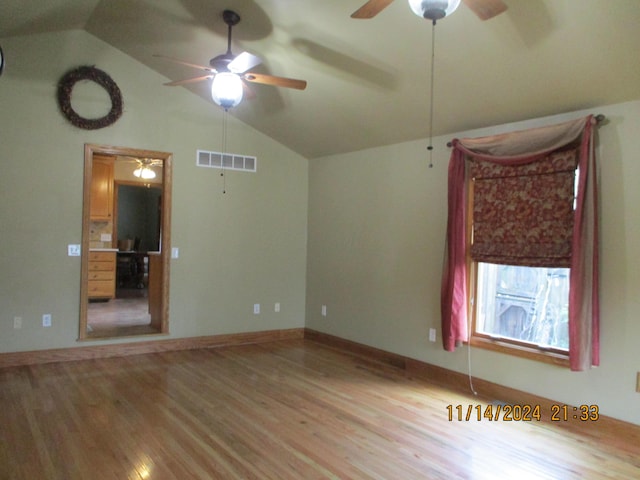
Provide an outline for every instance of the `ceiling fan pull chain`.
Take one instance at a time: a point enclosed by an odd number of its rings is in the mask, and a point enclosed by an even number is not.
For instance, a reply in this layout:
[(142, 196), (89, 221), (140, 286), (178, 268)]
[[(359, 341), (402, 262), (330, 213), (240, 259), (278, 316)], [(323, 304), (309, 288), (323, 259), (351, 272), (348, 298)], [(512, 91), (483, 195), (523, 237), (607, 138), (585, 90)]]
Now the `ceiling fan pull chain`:
[(225, 162), (225, 157), (227, 150), (227, 123), (228, 109), (223, 109), (222, 139), (221, 158), (221, 171), (220, 175), (223, 180), (223, 194), (226, 194), (226, 185)]
[(429, 117), (430, 115), (429, 123), (429, 144), (427, 148), (429, 152), (429, 168), (433, 168), (432, 156), (433, 152), (432, 137), (433, 139), (433, 122), (434, 100), (434, 70), (435, 48), (435, 32), (436, 22), (435, 18), (432, 22), (432, 48), (431, 61), (430, 84), (430, 110)]

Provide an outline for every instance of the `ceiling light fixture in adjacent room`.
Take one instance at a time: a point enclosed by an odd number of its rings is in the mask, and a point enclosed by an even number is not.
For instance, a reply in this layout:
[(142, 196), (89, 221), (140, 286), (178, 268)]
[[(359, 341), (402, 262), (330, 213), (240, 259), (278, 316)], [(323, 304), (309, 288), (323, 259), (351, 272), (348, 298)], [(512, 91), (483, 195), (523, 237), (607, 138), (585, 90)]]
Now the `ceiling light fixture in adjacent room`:
[(156, 178), (156, 174), (150, 167), (146, 166), (141, 166), (134, 170), (133, 175), (139, 178), (146, 179), (152, 179)]

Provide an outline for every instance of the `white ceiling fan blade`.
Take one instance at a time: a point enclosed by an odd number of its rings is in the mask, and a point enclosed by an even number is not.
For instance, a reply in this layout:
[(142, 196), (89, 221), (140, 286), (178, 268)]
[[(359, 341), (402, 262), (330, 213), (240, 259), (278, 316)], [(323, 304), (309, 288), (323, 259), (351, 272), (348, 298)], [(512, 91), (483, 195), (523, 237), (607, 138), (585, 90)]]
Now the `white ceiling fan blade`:
[(236, 56), (234, 60), (229, 63), (228, 67), (231, 72), (239, 74), (245, 72), (258, 65), (262, 62), (260, 58), (245, 51), (237, 56)]

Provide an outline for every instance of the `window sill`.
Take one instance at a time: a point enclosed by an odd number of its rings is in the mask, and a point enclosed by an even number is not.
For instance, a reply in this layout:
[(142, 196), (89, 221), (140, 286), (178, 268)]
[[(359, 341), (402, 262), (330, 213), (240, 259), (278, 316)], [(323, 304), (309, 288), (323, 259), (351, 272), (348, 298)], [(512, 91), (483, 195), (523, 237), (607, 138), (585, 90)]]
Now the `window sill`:
[(472, 336), (470, 343), (473, 347), (490, 350), (522, 358), (551, 364), (564, 367), (569, 367), (569, 361), (568, 354), (563, 354), (528, 346), (515, 344), (488, 337)]

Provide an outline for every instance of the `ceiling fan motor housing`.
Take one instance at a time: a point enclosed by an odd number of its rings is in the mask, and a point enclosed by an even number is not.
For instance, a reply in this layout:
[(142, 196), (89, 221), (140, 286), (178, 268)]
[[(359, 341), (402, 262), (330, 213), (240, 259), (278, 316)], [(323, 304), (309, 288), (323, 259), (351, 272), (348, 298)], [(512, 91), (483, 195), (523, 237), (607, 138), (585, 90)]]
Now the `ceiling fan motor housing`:
[(219, 72), (226, 72), (230, 71), (228, 65), (235, 59), (235, 55), (231, 53), (227, 52), (227, 53), (219, 55), (211, 59), (209, 63), (212, 68)]

